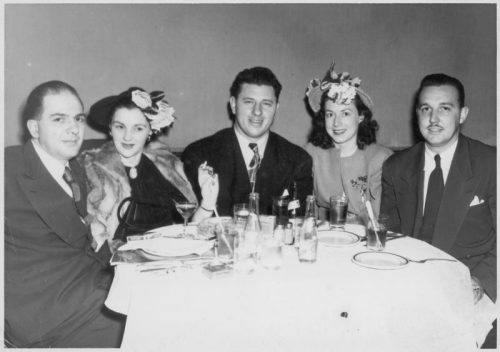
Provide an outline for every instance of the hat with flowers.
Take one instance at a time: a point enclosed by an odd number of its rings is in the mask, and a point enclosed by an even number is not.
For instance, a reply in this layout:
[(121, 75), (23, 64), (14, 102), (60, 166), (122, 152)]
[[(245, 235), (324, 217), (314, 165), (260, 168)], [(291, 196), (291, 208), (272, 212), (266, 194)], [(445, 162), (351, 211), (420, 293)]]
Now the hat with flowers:
[(175, 109), (164, 100), (165, 94), (161, 91), (154, 91), (148, 94), (143, 88), (132, 87), (118, 95), (110, 96), (102, 99), (92, 105), (89, 111), (88, 120), (103, 128), (108, 129), (111, 121), (112, 113), (117, 105), (123, 102), (132, 102), (136, 107), (142, 111), (149, 123), (153, 133), (159, 133), (162, 129), (171, 125), (176, 118), (174, 115)]
[(326, 93), (330, 99), (339, 104), (349, 105), (357, 94), (366, 106), (373, 112), (373, 103), (370, 97), (363, 91), (359, 87), (362, 81), (357, 77), (352, 79), (348, 72), (336, 73), (334, 69), (335, 63), (334, 61), (323, 80), (316, 78), (311, 80), (306, 90), (306, 95), (311, 109), (316, 113), (320, 111), (321, 107), (321, 97)]

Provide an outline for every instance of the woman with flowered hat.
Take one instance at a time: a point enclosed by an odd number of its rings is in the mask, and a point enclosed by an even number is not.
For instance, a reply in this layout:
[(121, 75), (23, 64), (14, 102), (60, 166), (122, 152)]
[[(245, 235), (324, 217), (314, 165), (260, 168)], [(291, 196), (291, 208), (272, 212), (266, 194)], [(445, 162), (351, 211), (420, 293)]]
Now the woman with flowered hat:
[[(152, 141), (162, 130), (171, 125), (174, 120), (174, 109), (165, 101), (163, 92), (156, 91), (149, 93), (140, 88), (133, 87), (118, 95), (103, 98), (91, 106), (88, 118), (89, 122), (110, 134), (112, 140), (105, 143), (101, 148), (83, 152), (79, 160), (84, 164), (90, 186), (87, 205), (91, 220), (91, 231), (97, 242), (109, 241), (113, 249), (113, 240), (124, 241), (128, 235), (183, 221), (175, 208), (175, 202), (189, 201), (198, 204), (190, 183), (184, 174), (182, 162), (168, 150), (167, 146), (159, 141)], [(218, 193), (218, 176), (214, 175), (210, 167), (203, 163), (199, 170), (199, 179), (203, 198), (192, 219), (198, 221), (212, 215)]]
[(360, 87), (361, 80), (357, 78), (351, 78), (348, 72), (338, 73), (334, 72), (334, 62), (324, 79), (312, 79), (306, 91), (307, 100), (311, 109), (314, 113), (312, 130), (305, 148), (313, 158), (314, 189), (317, 199), (321, 219), (328, 219), (329, 203), (330, 196), (337, 195), (345, 195), (348, 199), (348, 221), (360, 222), (360, 215), (365, 212), (365, 200), (370, 201), (377, 217), (379, 212), (381, 192), (381, 174), (383, 162), (392, 154), (391, 150), (375, 143), (378, 124), (372, 117), (373, 113), (373, 103), (371, 99)]

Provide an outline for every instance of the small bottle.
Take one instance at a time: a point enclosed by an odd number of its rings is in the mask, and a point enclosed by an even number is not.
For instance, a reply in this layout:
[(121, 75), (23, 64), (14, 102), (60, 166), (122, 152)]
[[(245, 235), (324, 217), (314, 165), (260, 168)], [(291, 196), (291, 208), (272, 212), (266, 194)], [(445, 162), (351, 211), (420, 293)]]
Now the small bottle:
[(262, 233), (262, 227), (260, 222), (259, 213), (259, 194), (251, 192), (249, 196), (249, 213), (245, 227), (244, 232), (244, 237), (245, 245), (249, 251), (254, 254), (258, 257), (260, 249)]
[[(291, 188), (292, 192), (292, 198), (288, 204), (289, 219), (294, 219), (299, 215), (300, 203), (299, 199), (297, 197), (297, 185), (295, 181), (294, 181)], [(294, 224), (296, 222), (294, 221), (290, 221)]]
[(298, 249), (298, 253), (299, 261), (302, 262), (312, 263), (316, 261), (317, 253), (317, 246), (318, 242), (317, 235), (316, 212), (315, 210), (316, 206), (316, 200), (314, 195), (309, 195), (306, 200), (306, 210), (304, 218), (304, 222), (300, 230), (300, 237)]
[(299, 220), (298, 218), (300, 206), (300, 202), (297, 197), (297, 185), (295, 181), (294, 181), (291, 188), (292, 192), (292, 198), (289, 203), (288, 206), (289, 217), (289, 221), (292, 225), (293, 242), (297, 248), (298, 245), (298, 240), (300, 228), (299, 227)]

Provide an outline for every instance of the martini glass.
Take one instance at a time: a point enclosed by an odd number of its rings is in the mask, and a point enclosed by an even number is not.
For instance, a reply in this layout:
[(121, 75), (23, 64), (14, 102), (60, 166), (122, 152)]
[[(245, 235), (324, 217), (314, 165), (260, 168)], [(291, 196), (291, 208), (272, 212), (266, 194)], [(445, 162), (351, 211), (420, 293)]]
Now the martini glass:
[(187, 201), (182, 201), (184, 202), (174, 202), (177, 210), (184, 220), (183, 233), (183, 237), (186, 237), (186, 230), (188, 219), (192, 216), (196, 209), (196, 203)]

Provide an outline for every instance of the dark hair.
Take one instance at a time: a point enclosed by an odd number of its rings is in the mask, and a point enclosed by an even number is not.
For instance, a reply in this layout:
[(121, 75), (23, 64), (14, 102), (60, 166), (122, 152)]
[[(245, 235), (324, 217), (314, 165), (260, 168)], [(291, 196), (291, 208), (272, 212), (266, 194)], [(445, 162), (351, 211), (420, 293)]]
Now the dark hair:
[[(136, 109), (141, 110), (136, 104), (132, 101), (131, 96), (123, 96), (116, 100), (116, 101), (109, 111), (109, 114), (107, 118), (110, 124), (112, 123), (113, 117), (117, 110), (123, 108), (130, 110)], [(146, 118), (146, 119), (150, 125), (150, 121)]]
[(442, 73), (437, 73), (435, 74), (430, 74), (424, 77), (421, 82), (418, 90), (416, 95), (417, 99), (416, 100), (416, 104), (419, 104), (420, 95), (422, 91), (425, 87), (434, 86), (440, 86), (447, 85), (455, 87), (458, 93), (458, 97), (460, 108), (463, 108), (465, 104), (465, 90), (463, 84), (456, 78), (447, 75)]
[[(358, 94), (356, 94), (354, 100), (354, 104), (359, 115), (363, 115), (363, 120), (359, 123), (357, 135), (357, 145), (359, 149), (364, 149), (365, 146), (376, 142), (376, 132), (379, 127), (377, 121), (372, 119), (372, 112), (362, 101)], [(321, 107), (319, 112), (314, 115), (312, 129), (309, 135), (308, 141), (314, 145), (323, 149), (328, 149), (334, 147), (334, 143), (332, 137), (326, 132), (325, 123), (325, 107), (326, 101), (331, 100), (326, 92), (322, 95), (321, 102)]]
[(43, 110), (43, 102), (45, 97), (49, 95), (58, 94), (64, 92), (70, 93), (76, 97), (79, 101), (83, 109), (83, 103), (80, 97), (75, 88), (70, 85), (66, 83), (61, 81), (53, 80), (41, 84), (34, 88), (29, 95), (27, 99), (24, 107), (22, 116), (25, 122), (32, 119), (38, 119)]
[(232, 84), (230, 88), (230, 96), (234, 97), (236, 98), (241, 91), (241, 88), (244, 83), (250, 84), (263, 85), (268, 85), (273, 87), (276, 99), (278, 101), (282, 87), (280, 83), (277, 78), (271, 70), (265, 67), (252, 67), (244, 70), (238, 73)]

